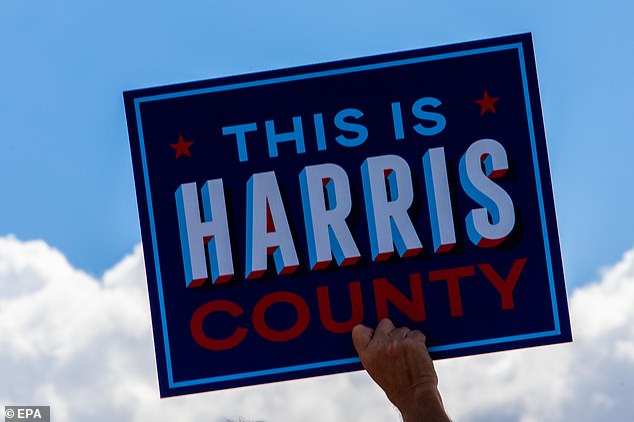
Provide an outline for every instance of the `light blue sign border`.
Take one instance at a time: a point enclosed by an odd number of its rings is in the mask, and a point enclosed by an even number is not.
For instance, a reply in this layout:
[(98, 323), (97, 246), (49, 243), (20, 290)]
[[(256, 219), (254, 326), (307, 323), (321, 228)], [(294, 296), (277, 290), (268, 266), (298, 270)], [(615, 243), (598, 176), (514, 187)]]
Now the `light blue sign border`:
[(180, 381), (174, 381), (166, 318), (165, 307), (152, 201), (140, 106), (144, 103), (247, 88), (360, 72), (389, 68), (442, 60), (513, 50), (517, 51), (522, 78), (533, 163), (537, 187), (537, 192), (545, 251), (554, 323), (554, 330), (510, 336), (430, 347), (429, 352), (445, 351), (556, 336), (561, 335), (558, 307), (555, 290), (555, 284), (541, 180), (534, 126), (523, 45), (519, 42), (483, 48), (477, 48), (456, 52), (429, 55), (366, 65), (351, 66), (345, 68), (311, 72), (307, 73), (225, 85), (135, 98), (134, 103), (141, 151), (142, 163), (156, 275), (159, 298), (161, 319), (169, 387), (173, 388), (184, 387), (272, 375), (328, 367), (332, 367), (352, 364), (360, 361), (358, 357), (282, 367), (227, 375)]

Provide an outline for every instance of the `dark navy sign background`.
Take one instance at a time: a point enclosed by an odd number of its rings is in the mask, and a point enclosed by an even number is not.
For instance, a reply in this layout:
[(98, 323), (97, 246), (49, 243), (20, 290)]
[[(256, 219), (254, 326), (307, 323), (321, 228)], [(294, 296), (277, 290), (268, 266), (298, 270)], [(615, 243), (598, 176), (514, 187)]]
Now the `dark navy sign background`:
[[(387, 315), (397, 324), (423, 330), (434, 359), (569, 341), (571, 336), (531, 37), (527, 34), (468, 43), (129, 92), (124, 93), (139, 207), (161, 393), (167, 396), (361, 369), (349, 335), (356, 322), (372, 326)], [(329, 248), (326, 261), (316, 251), (317, 246)], [(204, 251), (202, 264), (192, 263), (200, 249)], [(319, 240), (316, 230), (325, 229), (326, 237)], [(210, 278), (200, 277), (201, 267)]]

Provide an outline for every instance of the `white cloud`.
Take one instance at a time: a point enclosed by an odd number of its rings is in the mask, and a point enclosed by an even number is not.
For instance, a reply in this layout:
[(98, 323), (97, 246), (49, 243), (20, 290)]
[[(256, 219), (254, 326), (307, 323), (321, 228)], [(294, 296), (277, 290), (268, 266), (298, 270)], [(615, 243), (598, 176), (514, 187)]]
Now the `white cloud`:
[[(12, 237), (0, 237), (0, 406), (15, 404), (51, 405), (55, 421), (211, 421), (237, 420), (241, 417), (248, 421), (337, 421), (341, 420), (398, 421), (397, 414), (381, 392), (363, 372), (280, 383), (160, 400), (158, 396), (146, 287), (140, 246), (99, 280), (72, 267), (62, 255), (42, 242), (22, 242)], [(634, 407), (630, 403), (634, 390), (634, 250), (627, 253), (619, 263), (603, 272), (601, 280), (575, 291), (570, 302), (575, 343), (442, 361), (437, 363), (444, 400), (451, 415), (458, 421), (553, 421), (634, 420)]]
[[(283, 421), (309, 421), (338, 420), (344, 415), (364, 416), (366, 420), (396, 419), (397, 412), (385, 403), (382, 392), (361, 373), (252, 387), (159, 400), (148, 304), (140, 246), (99, 280), (73, 268), (61, 254), (40, 241), (22, 242), (10, 236), (0, 239), (0, 406), (15, 404), (51, 404), (55, 420), (60, 422), (84, 420), (99, 421), (223, 421), (227, 418), (252, 420)], [(353, 394), (360, 399), (350, 400)]]
[(617, 421), (634, 420), (634, 406), (632, 402), (634, 395), (634, 249), (625, 254), (619, 263), (603, 271), (599, 281), (575, 290), (570, 301), (570, 306), (574, 343), (464, 358), (438, 362), (437, 366), (446, 403), (452, 414), (458, 420), (486, 421), (505, 420), (538, 421), (587, 421), (604, 420)]

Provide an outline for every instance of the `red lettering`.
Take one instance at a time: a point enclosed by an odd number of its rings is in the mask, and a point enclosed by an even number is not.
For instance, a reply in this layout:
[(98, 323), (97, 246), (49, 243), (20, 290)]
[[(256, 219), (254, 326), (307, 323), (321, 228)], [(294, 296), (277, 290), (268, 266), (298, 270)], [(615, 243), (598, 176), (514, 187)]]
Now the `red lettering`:
[(513, 291), (526, 263), (527, 259), (523, 258), (521, 259), (516, 259), (506, 279), (502, 279), (493, 267), (488, 264), (479, 264), (478, 267), (497, 290), (500, 295), (502, 303), (502, 309), (507, 310), (514, 309), (514, 304)]
[(192, 317), (190, 324), (190, 330), (193, 338), (200, 346), (210, 350), (226, 350), (235, 347), (243, 341), (248, 331), (245, 327), (238, 327), (232, 335), (224, 339), (212, 339), (205, 334), (203, 328), (203, 324), (206, 317), (213, 312), (228, 312), (231, 316), (236, 317), (242, 314), (243, 310), (240, 306), (233, 302), (225, 300), (217, 300), (205, 304), (196, 310)]
[[(310, 312), (307, 304), (302, 297), (294, 293), (283, 291), (269, 294), (260, 299), (254, 308), (252, 316), (253, 326), (259, 335), (268, 340), (278, 342), (285, 342), (294, 339), (303, 333), (309, 324), (310, 318)], [(265, 314), (269, 307), (277, 303), (287, 303), (293, 306), (297, 313), (297, 319), (292, 327), (280, 331), (270, 328), (265, 321)]]
[(426, 320), (426, 315), (420, 274), (414, 273), (409, 276), (410, 283), (411, 301), (385, 278), (378, 278), (373, 280), (375, 300), (378, 320), (388, 317), (388, 301), (394, 305), (405, 314), (413, 321), (419, 322)]
[(327, 286), (321, 286), (317, 288), (318, 302), (321, 322), (328, 331), (338, 334), (350, 332), (355, 325), (362, 323), (364, 313), (360, 283), (357, 281), (349, 283), (349, 287), (351, 307), (351, 316), (346, 322), (336, 322), (332, 316), (329, 291)]
[(447, 284), (449, 300), (451, 316), (453, 317), (462, 316), (463, 313), (461, 299), (459, 282), (461, 278), (473, 276), (475, 274), (475, 270), (474, 266), (466, 266), (462, 267), (458, 267), (444, 270), (429, 271), (429, 281), (440, 281), (445, 280)]
[[(278, 291), (266, 295), (259, 300), (253, 308), (251, 319), (255, 331), (263, 339), (274, 342), (286, 342), (296, 339), (305, 332), (309, 325), (312, 312), (303, 296), (287, 291)], [(410, 273), (409, 278), (409, 292), (399, 291), (408, 287), (394, 284), (385, 277), (372, 279), (377, 320), (389, 317), (390, 311), (398, 310), (413, 322), (421, 322), (427, 319), (421, 273)], [(208, 316), (216, 312), (225, 312), (235, 319), (244, 313), (243, 307), (229, 300), (215, 300), (200, 306), (193, 314), (190, 323), (191, 336), (197, 344), (206, 349), (217, 351), (231, 349), (242, 343), (251, 329), (235, 322), (233, 331), (227, 338), (212, 338), (204, 330), (205, 321)], [(348, 284), (350, 306), (349, 317), (342, 320), (335, 320), (331, 298), (333, 297), (332, 287), (327, 285), (316, 287), (317, 309), (311, 310), (319, 313), (321, 325), (329, 332), (335, 334), (349, 333), (355, 325), (362, 323), (365, 315), (363, 290), (360, 281), (353, 281)], [(503, 310), (514, 310), (514, 291), (527, 262), (527, 258), (517, 258), (513, 263), (506, 277), (501, 276), (490, 264), (478, 264), (477, 268), (498, 292)], [(450, 315), (454, 317), (463, 317), (463, 309), (460, 283), (465, 278), (475, 276), (476, 265), (428, 271), (429, 282), (446, 281)], [(285, 317), (289, 322), (283, 326), (293, 325), (288, 328), (281, 329), (277, 326), (271, 327), (265, 318), (269, 308), (279, 304), (283, 306), (292, 306), (297, 315)]]

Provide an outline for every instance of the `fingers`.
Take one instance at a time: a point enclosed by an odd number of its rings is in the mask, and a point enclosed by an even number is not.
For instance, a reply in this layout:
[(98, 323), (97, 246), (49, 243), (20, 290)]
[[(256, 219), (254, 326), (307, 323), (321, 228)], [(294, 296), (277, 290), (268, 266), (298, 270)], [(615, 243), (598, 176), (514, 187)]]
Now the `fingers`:
[(399, 327), (401, 328), (396, 328), (389, 333), (389, 336), (396, 339), (407, 338), (410, 332), (411, 332), (409, 328), (405, 327)]
[(386, 318), (380, 321), (375, 331), (363, 324), (359, 324), (354, 327), (352, 331), (352, 336), (353, 344), (358, 354), (365, 350), (373, 339), (380, 342), (388, 338), (390, 334), (395, 328), (391, 320)]
[(373, 330), (365, 325), (359, 324), (353, 328), (352, 332), (352, 336), (353, 344), (358, 354), (359, 354), (366, 349), (372, 338), (373, 334)]
[(406, 327), (395, 328), (393, 323), (390, 319), (386, 318), (380, 321), (375, 331), (365, 325), (359, 324), (354, 327), (352, 331), (352, 338), (355, 349), (359, 353), (367, 349), (372, 341), (381, 342), (396, 340), (401, 340), (407, 338), (425, 344), (426, 337), (420, 330), (411, 330)]
[(385, 337), (389, 336), (391, 332), (395, 329), (395, 327), (391, 320), (389, 318), (385, 318), (380, 321), (376, 329), (376, 333), (375, 335), (383, 337)]
[(426, 340), (426, 337), (421, 331), (417, 330), (413, 330), (408, 334), (408, 338), (414, 339), (415, 340), (419, 340), (423, 342), (423, 344)]

